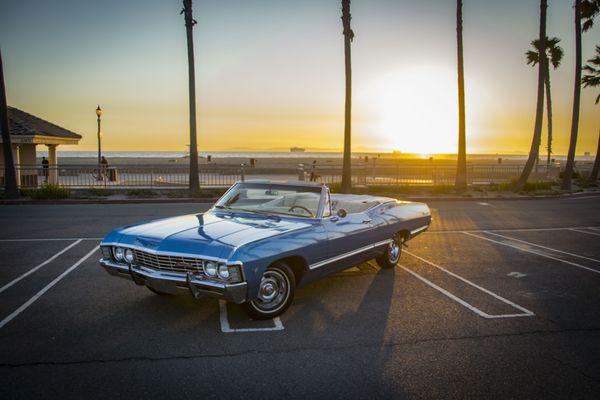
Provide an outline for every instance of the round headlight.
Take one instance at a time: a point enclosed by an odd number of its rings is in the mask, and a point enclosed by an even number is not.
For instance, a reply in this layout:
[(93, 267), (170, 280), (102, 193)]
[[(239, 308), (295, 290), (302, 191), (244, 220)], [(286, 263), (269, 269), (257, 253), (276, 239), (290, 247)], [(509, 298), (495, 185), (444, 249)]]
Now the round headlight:
[(229, 279), (230, 275), (229, 271), (228, 266), (224, 264), (220, 264), (218, 267), (218, 275), (221, 279), (225, 280)]
[(204, 271), (205, 269), (205, 274), (210, 277), (215, 277), (217, 274), (217, 264), (211, 261), (207, 261), (205, 264)]
[(120, 247), (115, 247), (113, 250), (113, 254), (116, 260), (120, 262), (124, 260), (124, 249)]
[(132, 250), (130, 249), (125, 249), (124, 254), (124, 258), (126, 262), (130, 264), (133, 263), (134, 259), (134, 254)]

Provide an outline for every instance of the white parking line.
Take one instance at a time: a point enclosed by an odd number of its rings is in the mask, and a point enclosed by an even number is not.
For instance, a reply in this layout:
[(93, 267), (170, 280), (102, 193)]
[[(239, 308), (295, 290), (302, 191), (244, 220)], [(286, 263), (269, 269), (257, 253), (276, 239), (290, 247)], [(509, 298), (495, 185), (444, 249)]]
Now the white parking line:
[(574, 227), (565, 227), (543, 228), (520, 228), (498, 229), (474, 230), (429, 230), (423, 233), (426, 234), (450, 234), (448, 233), (457, 234), (461, 234), (467, 232), (473, 233), (492, 232), (526, 232), (530, 231), (534, 232), (539, 231), (560, 231), (574, 229), (587, 229), (596, 230), (600, 228), (596, 227), (582, 226), (576, 226)]
[(573, 266), (590, 271), (596, 273), (600, 274), (600, 271), (589, 267), (584, 266), (580, 264), (569, 261), (548, 255), (534, 250), (528, 249), (503, 242), (492, 239), (482, 236), (477, 235), (470, 232), (465, 231), (461, 233), (467, 235), (499, 244), (509, 247), (514, 248), (518, 250), (531, 253), (543, 257), (564, 263)]
[(101, 240), (104, 238), (97, 238), (86, 237), (82, 238), (27, 238), (5, 239), (0, 239), (0, 242), (22, 242), (39, 241), (43, 242), (44, 241), (62, 241), (85, 240)]
[(51, 257), (35, 267), (26, 272), (0, 288), (0, 293), (1, 293), (21, 280), (33, 273), (54, 260), (61, 255), (81, 242), (83, 240), (79, 239), (72, 243)]
[(67, 275), (75, 269), (96, 252), (99, 248), (99, 246), (96, 246), (88, 253), (80, 259), (74, 264), (53, 280), (27, 301), (0, 322), (0, 329), (2, 328), (26, 309), (43, 295)]
[(531, 311), (509, 300), (462, 277), (432, 262), (414, 254), (408, 251), (404, 250), (405, 253), (422, 261), (450, 275), (483, 292), (512, 307), (517, 309), (523, 313), (515, 314), (508, 314), (492, 315), (485, 312), (467, 302), (444, 289), (404, 266), (400, 267), (405, 270), (422, 281), (445, 295), (455, 301), (482, 317), (488, 319), (503, 318), (526, 317), (534, 316), (535, 314)]
[(279, 317), (273, 318), (274, 327), (252, 328), (231, 328), (228, 320), (228, 316), (226, 302), (222, 300), (219, 300), (220, 319), (221, 331), (224, 333), (251, 332), (271, 331), (275, 331), (284, 330), (284, 327)]
[(496, 236), (515, 241), (523, 243), (528, 245), (545, 249), (560, 253), (566, 254), (575, 257), (592, 261), (600, 263), (600, 260), (595, 259), (564, 251), (560, 250), (533, 243), (507, 236), (492, 232), (488, 231), (483, 232), (489, 234)]
[(581, 229), (573, 228), (569, 229), (569, 230), (586, 234), (590, 235), (599, 236), (600, 236), (600, 233), (586, 231)]

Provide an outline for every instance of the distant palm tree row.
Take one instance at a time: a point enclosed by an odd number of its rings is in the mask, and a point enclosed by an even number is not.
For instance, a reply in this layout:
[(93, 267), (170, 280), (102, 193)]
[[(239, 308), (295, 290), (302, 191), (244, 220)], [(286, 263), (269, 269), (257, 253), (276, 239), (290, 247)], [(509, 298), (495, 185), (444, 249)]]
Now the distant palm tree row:
[[(561, 39), (547, 36), (546, 27), (548, 0), (540, 0), (539, 37), (531, 42), (533, 49), (526, 52), (527, 64), (538, 67), (538, 80), (535, 121), (532, 142), (528, 158), (514, 189), (522, 190), (539, 156), (544, 108), (544, 100), (546, 100), (548, 132), (547, 147), (547, 164), (550, 164), (553, 137), (550, 65), (555, 69), (559, 68), (565, 52), (559, 45)], [(596, 47), (596, 57), (588, 60), (589, 64), (582, 68), (582, 33), (592, 29), (595, 19), (600, 13), (600, 0), (575, 0), (574, 11), (575, 33), (575, 74), (572, 119), (569, 149), (562, 184), (563, 189), (570, 190), (574, 166), (575, 151), (578, 133), (581, 86), (590, 87), (600, 87), (600, 46)], [(344, 144), (342, 178), (342, 191), (348, 193), (351, 189), (351, 123), (352, 89), (351, 46), (354, 36), (354, 32), (351, 27), (351, 0), (341, 0), (345, 63), (345, 101), (344, 124)], [(463, 0), (457, 0), (456, 7), (457, 55), (458, 129), (458, 155), (456, 181), (455, 185), (457, 190), (465, 190), (467, 185), (466, 150), (466, 125), (463, 48)], [(199, 190), (198, 173), (198, 159), (196, 141), (195, 80), (192, 28), (196, 22), (192, 15), (192, 0), (183, 0), (183, 11), (187, 34), (188, 56), (190, 123), (190, 191), (194, 193)], [(600, 166), (600, 134), (598, 150), (591, 178), (597, 178)], [(600, 94), (596, 99), (596, 104), (600, 103)], [(582, 78), (582, 70), (588, 73)]]

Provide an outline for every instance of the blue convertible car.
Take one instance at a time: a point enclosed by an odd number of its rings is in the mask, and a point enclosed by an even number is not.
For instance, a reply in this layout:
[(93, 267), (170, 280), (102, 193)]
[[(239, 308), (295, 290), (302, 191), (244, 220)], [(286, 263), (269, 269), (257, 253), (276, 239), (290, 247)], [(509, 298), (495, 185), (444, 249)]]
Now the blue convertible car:
[(291, 303), (296, 287), (373, 258), (383, 268), (393, 268), (400, 258), (403, 242), (426, 230), (431, 222), (430, 210), (425, 204), (400, 201), (390, 198), (362, 195), (331, 194), (325, 185), (305, 182), (289, 183), (276, 183), (265, 181), (247, 181), (234, 184), (208, 212), (163, 219), (124, 227), (109, 233), (101, 243), (102, 257), (100, 263), (111, 275), (126, 278), (160, 295), (176, 294), (182, 289), (190, 292), (196, 299), (206, 296), (244, 304), (252, 318), (265, 319), (281, 315)]

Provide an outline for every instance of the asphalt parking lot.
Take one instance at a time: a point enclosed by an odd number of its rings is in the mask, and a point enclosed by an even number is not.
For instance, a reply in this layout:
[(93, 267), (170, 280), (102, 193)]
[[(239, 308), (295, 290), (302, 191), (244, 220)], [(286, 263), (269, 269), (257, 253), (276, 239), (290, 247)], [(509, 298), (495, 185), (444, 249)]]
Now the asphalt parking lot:
[(431, 201), (435, 219), (430, 230), (409, 243), (396, 270), (380, 270), (372, 261), (299, 289), (292, 307), (279, 320), (262, 322), (248, 320), (238, 306), (207, 300), (196, 302), (190, 296), (160, 297), (127, 281), (111, 277), (98, 266), (98, 240), (114, 227), (155, 218), (203, 211), (210, 205), (198, 204), (44, 205), (0, 206), (0, 399), (60, 398), (252, 398), (591, 398), (600, 398), (600, 196), (580, 196), (568, 198), (513, 201)]

